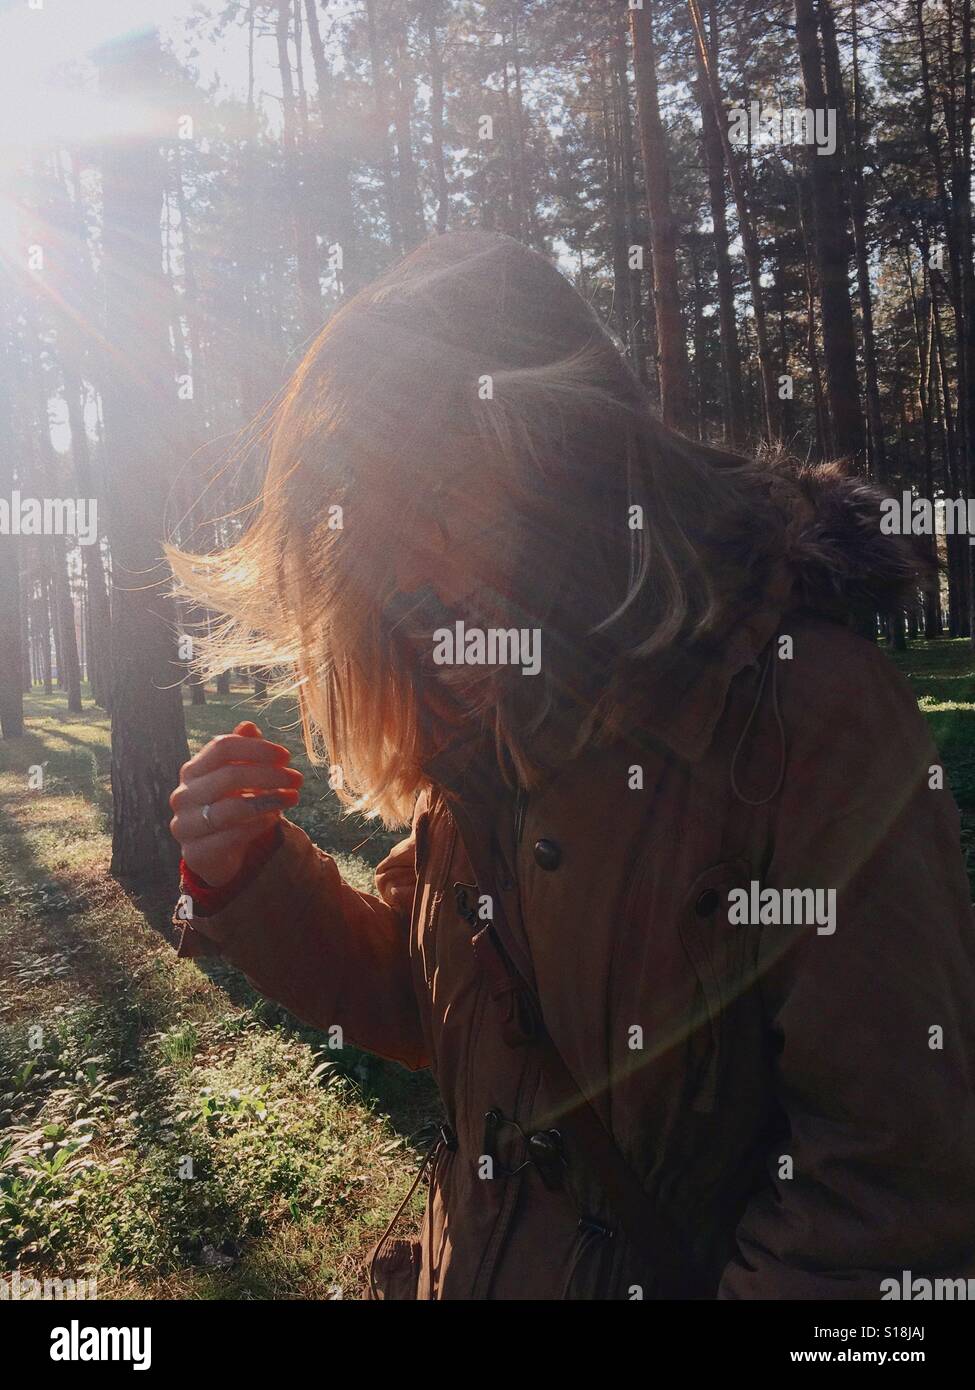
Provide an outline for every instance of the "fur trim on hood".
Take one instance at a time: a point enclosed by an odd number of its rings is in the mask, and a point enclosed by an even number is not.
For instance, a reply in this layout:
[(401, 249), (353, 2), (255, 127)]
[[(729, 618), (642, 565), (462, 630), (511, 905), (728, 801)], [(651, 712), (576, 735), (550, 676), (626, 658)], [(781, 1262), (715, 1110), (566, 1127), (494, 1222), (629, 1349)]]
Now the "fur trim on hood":
[(908, 605), (916, 598), (917, 591), (935, 582), (939, 567), (929, 538), (884, 534), (881, 530), (881, 505), (886, 494), (874, 484), (847, 472), (840, 463), (805, 464), (779, 457), (771, 462), (770, 496), (787, 517), (785, 559), (795, 576), (796, 605), (837, 618), (873, 610), (889, 612)]

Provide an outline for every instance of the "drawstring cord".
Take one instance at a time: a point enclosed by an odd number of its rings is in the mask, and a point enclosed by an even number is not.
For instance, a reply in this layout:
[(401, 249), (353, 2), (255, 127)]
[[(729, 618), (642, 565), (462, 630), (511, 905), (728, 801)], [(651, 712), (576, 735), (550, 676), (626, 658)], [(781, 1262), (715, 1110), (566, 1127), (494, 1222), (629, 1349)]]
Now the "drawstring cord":
[[(733, 792), (744, 804), (754, 807), (765, 805), (777, 795), (782, 786), (785, 774), (786, 756), (786, 743), (785, 732), (779, 705), (777, 677), (778, 664), (772, 644), (763, 671), (759, 687), (751, 712), (739, 738), (731, 761), (730, 778)], [(738, 785), (735, 771), (739, 755), (756, 716), (761, 702), (770, 666), (772, 667), (772, 708), (779, 734), (780, 752), (780, 765), (778, 777), (772, 790), (766, 797), (756, 800), (744, 796)]]
[(432, 1157), (442, 1141), (439, 1133), (430, 1144), (410, 1187), (373, 1250), (373, 1254), (369, 1264), (369, 1277), (370, 1291), (374, 1300), (378, 1300), (378, 1291), (375, 1278), (375, 1264), (381, 1250), (400, 1218), (407, 1205), (413, 1196), (423, 1176)]
[(440, 1146), (436, 1145), (430, 1173), (430, 1187), (431, 1191), (425, 1215), (425, 1220), (427, 1228), (427, 1258), (429, 1274), (428, 1299), (433, 1301), (434, 1295), (433, 1200), (438, 1168), (443, 1150)]

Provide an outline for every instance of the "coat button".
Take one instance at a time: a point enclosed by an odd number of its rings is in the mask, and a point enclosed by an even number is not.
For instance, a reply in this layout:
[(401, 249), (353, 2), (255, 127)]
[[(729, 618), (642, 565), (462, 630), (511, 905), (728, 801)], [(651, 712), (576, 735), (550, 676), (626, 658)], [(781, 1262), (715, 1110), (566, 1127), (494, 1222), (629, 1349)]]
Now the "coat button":
[(695, 903), (695, 913), (700, 917), (707, 917), (712, 915), (717, 909), (720, 903), (720, 894), (717, 889), (711, 888), (703, 891)]
[(562, 850), (556, 842), (548, 839), (540, 839), (534, 843), (534, 856), (537, 863), (543, 870), (553, 871), (559, 867), (562, 859)]

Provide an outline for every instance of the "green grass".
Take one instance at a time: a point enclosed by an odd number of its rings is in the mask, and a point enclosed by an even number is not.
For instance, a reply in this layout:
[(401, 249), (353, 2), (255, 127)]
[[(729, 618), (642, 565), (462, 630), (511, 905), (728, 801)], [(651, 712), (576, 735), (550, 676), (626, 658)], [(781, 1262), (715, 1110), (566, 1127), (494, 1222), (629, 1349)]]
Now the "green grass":
[[(109, 732), (107, 718), (86, 697), (83, 715), (68, 716), (62, 695), (28, 698), (26, 738), (0, 748), (0, 1269), (38, 1277), (97, 1278), (99, 1297), (245, 1298), (361, 1298), (364, 1256), (411, 1182), (424, 1130), (441, 1112), (431, 1081), (352, 1049), (330, 1050), (327, 1039), (259, 996), (228, 965), (179, 961), (171, 947), (170, 900), (132, 899), (109, 874)], [(322, 774), (306, 765), (289, 708), (258, 710), (237, 690), (232, 697), (185, 709), (192, 748), (245, 717), (256, 717), (267, 734), (289, 744), (308, 779), (294, 819), (337, 858), (350, 881), (371, 888), (373, 868), (397, 836), (343, 815)], [(29, 789), (30, 768), (43, 765), (43, 788)]]
[[(109, 875), (109, 732), (107, 718), (86, 698), (83, 715), (68, 716), (63, 695), (28, 697), (26, 738), (0, 747), (0, 1268), (38, 1277), (97, 1277), (100, 1297), (273, 1299), (362, 1297), (364, 1255), (411, 1182), (423, 1128), (440, 1115), (431, 1081), (350, 1049), (330, 1051), (327, 1039), (254, 993), (239, 975), (221, 962), (180, 962), (171, 948), (170, 900), (133, 899)], [(232, 697), (185, 709), (193, 748), (245, 717), (256, 717), (267, 735), (289, 744), (307, 779), (294, 820), (338, 859), (349, 881), (370, 888), (373, 867), (397, 837), (341, 813), (321, 771), (310, 768), (300, 750), (292, 708), (257, 711), (239, 688)], [(975, 661), (967, 641), (916, 642), (896, 662), (910, 679), (941, 751), (963, 817), (963, 840), (971, 872), (975, 867)], [(28, 789), (29, 767), (44, 764), (44, 789)]]
[(918, 641), (910, 643), (907, 651), (894, 657), (897, 666), (910, 680), (940, 752), (951, 788), (959, 807), (962, 823), (962, 845), (975, 899), (975, 654), (968, 639), (940, 639), (930, 642)]

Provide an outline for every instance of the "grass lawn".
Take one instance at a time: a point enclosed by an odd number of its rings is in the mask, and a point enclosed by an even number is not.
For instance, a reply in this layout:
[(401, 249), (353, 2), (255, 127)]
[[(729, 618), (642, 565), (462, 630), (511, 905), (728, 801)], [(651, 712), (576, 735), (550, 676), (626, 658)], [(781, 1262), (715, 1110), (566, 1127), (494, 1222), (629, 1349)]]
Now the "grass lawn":
[(930, 642), (911, 642), (907, 651), (894, 657), (897, 666), (910, 680), (942, 757), (951, 788), (960, 809), (962, 822), (962, 841), (973, 897), (975, 901), (975, 654), (968, 639), (943, 639)]
[[(180, 962), (170, 946), (172, 901), (133, 900), (109, 874), (109, 733), (107, 719), (86, 697), (84, 714), (70, 717), (58, 693), (27, 698), (28, 736), (0, 747), (0, 1267), (26, 1276), (97, 1277), (100, 1297), (278, 1299), (363, 1296), (363, 1257), (411, 1182), (424, 1129), (440, 1115), (431, 1080), (348, 1049), (330, 1052), (327, 1039), (253, 993), (242, 977), (222, 964)], [(942, 754), (963, 818), (963, 841), (971, 873), (975, 867), (975, 660), (966, 640), (914, 644), (896, 662), (911, 680)], [(291, 708), (276, 706), (256, 716), (266, 734), (290, 745), (306, 777), (301, 806), (291, 816), (339, 860), (349, 881), (371, 888), (373, 867), (396, 838), (359, 820), (341, 818), (322, 771), (310, 769), (301, 751)], [(192, 748), (256, 711), (241, 687), (232, 696), (185, 709)], [(29, 789), (29, 769), (43, 765), (43, 790)]]
[[(351, 1049), (329, 1050), (328, 1039), (255, 994), (238, 974), (218, 961), (204, 966), (178, 960), (170, 945), (172, 901), (133, 900), (109, 875), (109, 733), (107, 717), (86, 698), (83, 715), (67, 715), (63, 694), (27, 697), (28, 736), (0, 750), (0, 1272), (97, 1279), (99, 1297), (202, 1298), (358, 1298), (364, 1293), (363, 1257), (409, 1186), (425, 1126), (440, 1114), (432, 1081)], [(360, 820), (342, 818), (322, 772), (307, 767), (288, 708), (256, 712), (242, 687), (229, 697), (185, 710), (192, 749), (255, 713), (265, 733), (290, 745), (307, 778), (300, 807), (291, 816), (338, 859), (349, 881), (372, 888), (372, 867), (397, 837)], [(30, 766), (43, 765), (43, 790), (28, 789)]]

